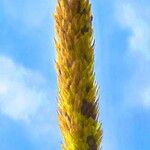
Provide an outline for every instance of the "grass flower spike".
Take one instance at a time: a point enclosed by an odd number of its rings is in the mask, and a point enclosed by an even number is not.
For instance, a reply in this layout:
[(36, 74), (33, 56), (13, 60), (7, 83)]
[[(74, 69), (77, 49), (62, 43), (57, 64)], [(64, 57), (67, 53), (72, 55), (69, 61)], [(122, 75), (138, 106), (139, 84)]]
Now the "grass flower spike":
[(100, 148), (102, 137), (102, 132), (101, 125), (98, 120), (98, 87), (95, 81), (94, 66), (94, 45), (92, 23), (93, 18), (91, 12), (91, 5), (89, 0), (58, 0), (58, 4), (56, 8), (55, 15), (55, 21), (56, 37), (55, 41), (56, 49), (56, 59), (55, 64), (57, 72), (58, 92), (58, 115), (59, 125), (62, 132), (64, 143), (63, 141), (62, 148), (64, 150), (99, 150)]

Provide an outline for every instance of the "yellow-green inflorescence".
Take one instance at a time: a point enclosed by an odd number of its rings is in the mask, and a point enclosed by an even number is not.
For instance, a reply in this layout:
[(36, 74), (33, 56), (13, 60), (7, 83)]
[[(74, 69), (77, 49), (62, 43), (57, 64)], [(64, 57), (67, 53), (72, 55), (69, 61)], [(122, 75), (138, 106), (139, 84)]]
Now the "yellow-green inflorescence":
[(62, 150), (99, 150), (100, 148), (102, 137), (102, 132), (101, 125), (98, 120), (98, 87), (95, 82), (94, 65), (94, 45), (92, 23), (91, 5), (89, 0), (58, 0), (58, 4), (56, 8), (55, 17), (55, 22), (56, 36), (55, 43), (57, 51), (56, 54), (56, 60), (55, 64), (57, 72), (58, 92), (58, 115), (59, 125), (62, 132), (64, 143), (63, 141)]

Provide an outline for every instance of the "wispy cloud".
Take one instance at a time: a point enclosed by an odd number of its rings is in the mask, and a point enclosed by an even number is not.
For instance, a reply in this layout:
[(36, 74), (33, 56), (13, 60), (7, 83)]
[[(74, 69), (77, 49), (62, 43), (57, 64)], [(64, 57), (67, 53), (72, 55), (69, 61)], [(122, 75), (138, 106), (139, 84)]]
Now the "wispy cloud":
[(127, 105), (128, 104), (130, 104), (130, 106), (141, 108), (145, 108), (143, 109), (148, 110), (150, 109), (150, 78), (149, 80), (150, 71), (148, 70), (149, 66), (149, 64), (145, 65), (145, 67), (143, 63), (142, 67), (141, 65), (137, 66), (138, 68), (134, 73), (133, 75), (127, 83), (125, 89), (124, 93)]
[(56, 113), (55, 108), (56, 100), (55, 96), (56, 94), (55, 90), (50, 90), (50, 89), (46, 84), (46, 82), (42, 76), (38, 73), (34, 71), (28, 69), (16, 63), (11, 59), (7, 57), (3, 56), (0, 56), (0, 113), (16, 121), (22, 122), (22, 123), (27, 125), (27, 127), (31, 128), (31, 130), (35, 131), (36, 134), (48, 134), (53, 131), (56, 126), (56, 121), (55, 117)]
[(150, 60), (150, 24), (149, 17), (146, 15), (150, 13), (150, 6), (148, 7), (144, 5), (138, 5), (138, 3), (134, 3), (131, 1), (120, 1), (122, 2), (117, 5), (117, 17), (122, 27), (127, 28), (131, 31), (131, 35), (129, 37), (129, 48), (131, 52), (135, 55), (137, 55), (146, 59), (146, 60)]
[(126, 83), (124, 94), (125, 98), (125, 103), (126, 101), (128, 105), (131, 104), (130, 106), (136, 106), (145, 108), (150, 108), (150, 82), (149, 78), (150, 72), (149, 68), (150, 64), (150, 18), (148, 14), (150, 14), (150, 6), (141, 3), (135, 2), (131, 0), (123, 1), (119, 1), (117, 0), (116, 7), (117, 5), (116, 17), (119, 24), (122, 28), (127, 30), (131, 33), (128, 37), (128, 48), (127, 53), (131, 56), (126, 59), (133, 59), (133, 61), (129, 60), (133, 67), (133, 70), (129, 80)]
[(40, 84), (42, 84), (42, 79), (38, 74), (34, 73), (27, 69), (14, 63), (11, 59), (7, 58), (8, 57), (1, 56), (0, 59), (0, 100), (0, 104), (1, 112), (4, 113), (12, 118), (16, 120), (21, 120), (28, 121), (36, 114), (39, 109), (42, 102), (47, 100), (45, 91), (40, 89)]
[(141, 92), (141, 97), (143, 100), (143, 106), (147, 108), (150, 108), (150, 86), (146, 88)]
[(129, 83), (130, 88), (129, 88), (124, 92), (128, 93), (126, 95), (126, 101), (129, 105), (130, 103), (130, 106), (134, 107), (143, 108), (147, 110), (149, 110), (150, 108), (150, 85), (148, 86), (142, 87), (144, 86), (138, 85), (137, 86), (137, 87), (132, 85), (131, 87)]
[(16, 26), (19, 23), (25, 25), (26, 28), (37, 28), (44, 24), (45, 20), (45, 18), (49, 17), (52, 12), (50, 12), (54, 7), (55, 1), (51, 1), (51, 2), (47, 0), (31, 0), (33, 1), (28, 0), (24, 1), (13, 0), (2, 0), (3, 2), (4, 13), (8, 20), (17, 22)]

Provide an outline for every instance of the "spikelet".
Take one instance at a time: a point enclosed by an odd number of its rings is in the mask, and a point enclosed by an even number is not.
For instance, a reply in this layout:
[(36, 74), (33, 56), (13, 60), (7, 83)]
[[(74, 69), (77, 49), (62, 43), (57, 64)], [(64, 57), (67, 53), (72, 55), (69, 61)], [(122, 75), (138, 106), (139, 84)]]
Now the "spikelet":
[(58, 98), (58, 115), (59, 125), (62, 132), (64, 143), (63, 141), (62, 150), (99, 150), (101, 144), (102, 136), (102, 132), (101, 125), (98, 120), (98, 87), (95, 81), (94, 66), (94, 45), (92, 23), (91, 5), (89, 0), (58, 0), (58, 5), (57, 5), (54, 17), (55, 17), (55, 26), (56, 36), (55, 40), (56, 50), (56, 56), (55, 67), (57, 72), (57, 76), (58, 90), (59, 91)]

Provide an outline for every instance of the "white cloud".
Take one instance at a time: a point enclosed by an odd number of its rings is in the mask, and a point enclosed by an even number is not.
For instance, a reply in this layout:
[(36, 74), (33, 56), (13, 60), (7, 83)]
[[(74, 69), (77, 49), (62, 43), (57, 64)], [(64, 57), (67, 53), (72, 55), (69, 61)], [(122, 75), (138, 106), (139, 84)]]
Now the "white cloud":
[(40, 134), (49, 134), (56, 129), (56, 121), (55, 116), (56, 111), (56, 106), (55, 90), (50, 90), (50, 89), (46, 84), (46, 82), (42, 76), (38, 73), (30, 70), (14, 62), (9, 58), (4, 56), (0, 56), (0, 113), (14, 120), (24, 124), (26, 127), (31, 129), (36, 135)]
[(54, 7), (55, 1), (43, 0), (28, 0), (24, 1), (16, 0), (2, 0), (3, 2), (4, 13), (9, 21), (13, 21), (12, 20), (20, 23), (24, 25), (29, 28), (41, 27), (39, 26), (43, 25), (45, 18), (50, 16), (50, 12), (51, 14), (53, 13), (49, 11), (52, 11)]
[(143, 106), (147, 108), (150, 108), (150, 86), (144, 89), (143, 90), (142, 92), (141, 90), (141, 99), (143, 99)]
[[(135, 55), (135, 54), (146, 59), (146, 60), (150, 60), (150, 24), (149, 17), (147, 17), (147, 13), (149, 13), (150, 15), (150, 11), (149, 10), (148, 12), (147, 6), (140, 5), (140, 8), (138, 4), (130, 2), (132, 1), (125, 1), (127, 2), (120, 1), (122, 2), (117, 5), (117, 17), (122, 27), (128, 28), (131, 32), (131, 34), (129, 37), (129, 48), (131, 52)], [(149, 9), (150, 10), (150, 6)]]
[(145, 61), (137, 63), (137, 66), (134, 68), (133, 72), (134, 71), (130, 78), (126, 83), (124, 89), (125, 103), (128, 103), (126, 104), (134, 107), (143, 108), (146, 109), (144, 110), (150, 109), (150, 80), (149, 75), (150, 77), (150, 72), (149, 67), (150, 63), (146, 61), (146, 62)]
[(128, 37), (128, 49), (127, 54), (129, 54), (127, 58), (128, 59), (133, 59), (133, 61), (129, 60), (130, 63), (133, 63), (132, 68), (134, 66), (132, 73), (131, 75), (130, 73), (130, 78), (126, 83), (124, 89), (125, 103), (129, 106), (141, 107), (145, 109), (150, 108), (150, 78), (149, 80), (150, 70), (149, 71), (150, 62), (150, 18), (148, 14), (150, 14), (150, 6), (130, 0), (124, 1), (123, 0), (119, 1), (117, 0), (116, 3), (117, 9), (116, 17), (121, 27), (130, 31), (130, 35)]
[[(46, 94), (43, 89), (39, 89), (39, 85), (35, 85), (31, 83), (35, 82), (40, 83), (41, 77), (27, 69), (14, 63), (11, 59), (1, 56), (0, 59), (0, 108), (1, 112), (9, 116), (14, 119), (21, 120), (30, 120), (35, 114), (38, 110), (40, 106), (42, 100), (46, 100)], [(38, 81), (32, 81), (34, 80), (32, 79), (36, 80)], [(36, 79), (34, 77), (35, 75)]]
[(145, 110), (149, 110), (150, 108), (150, 85), (146, 86), (145, 87), (139, 84), (140, 85), (135, 85), (137, 84), (133, 85), (129, 84), (127, 85), (130, 87), (126, 88), (125, 93), (126, 93), (125, 100), (126, 100), (125, 103), (127, 103), (128, 106), (130, 106), (138, 108), (144, 108)]

